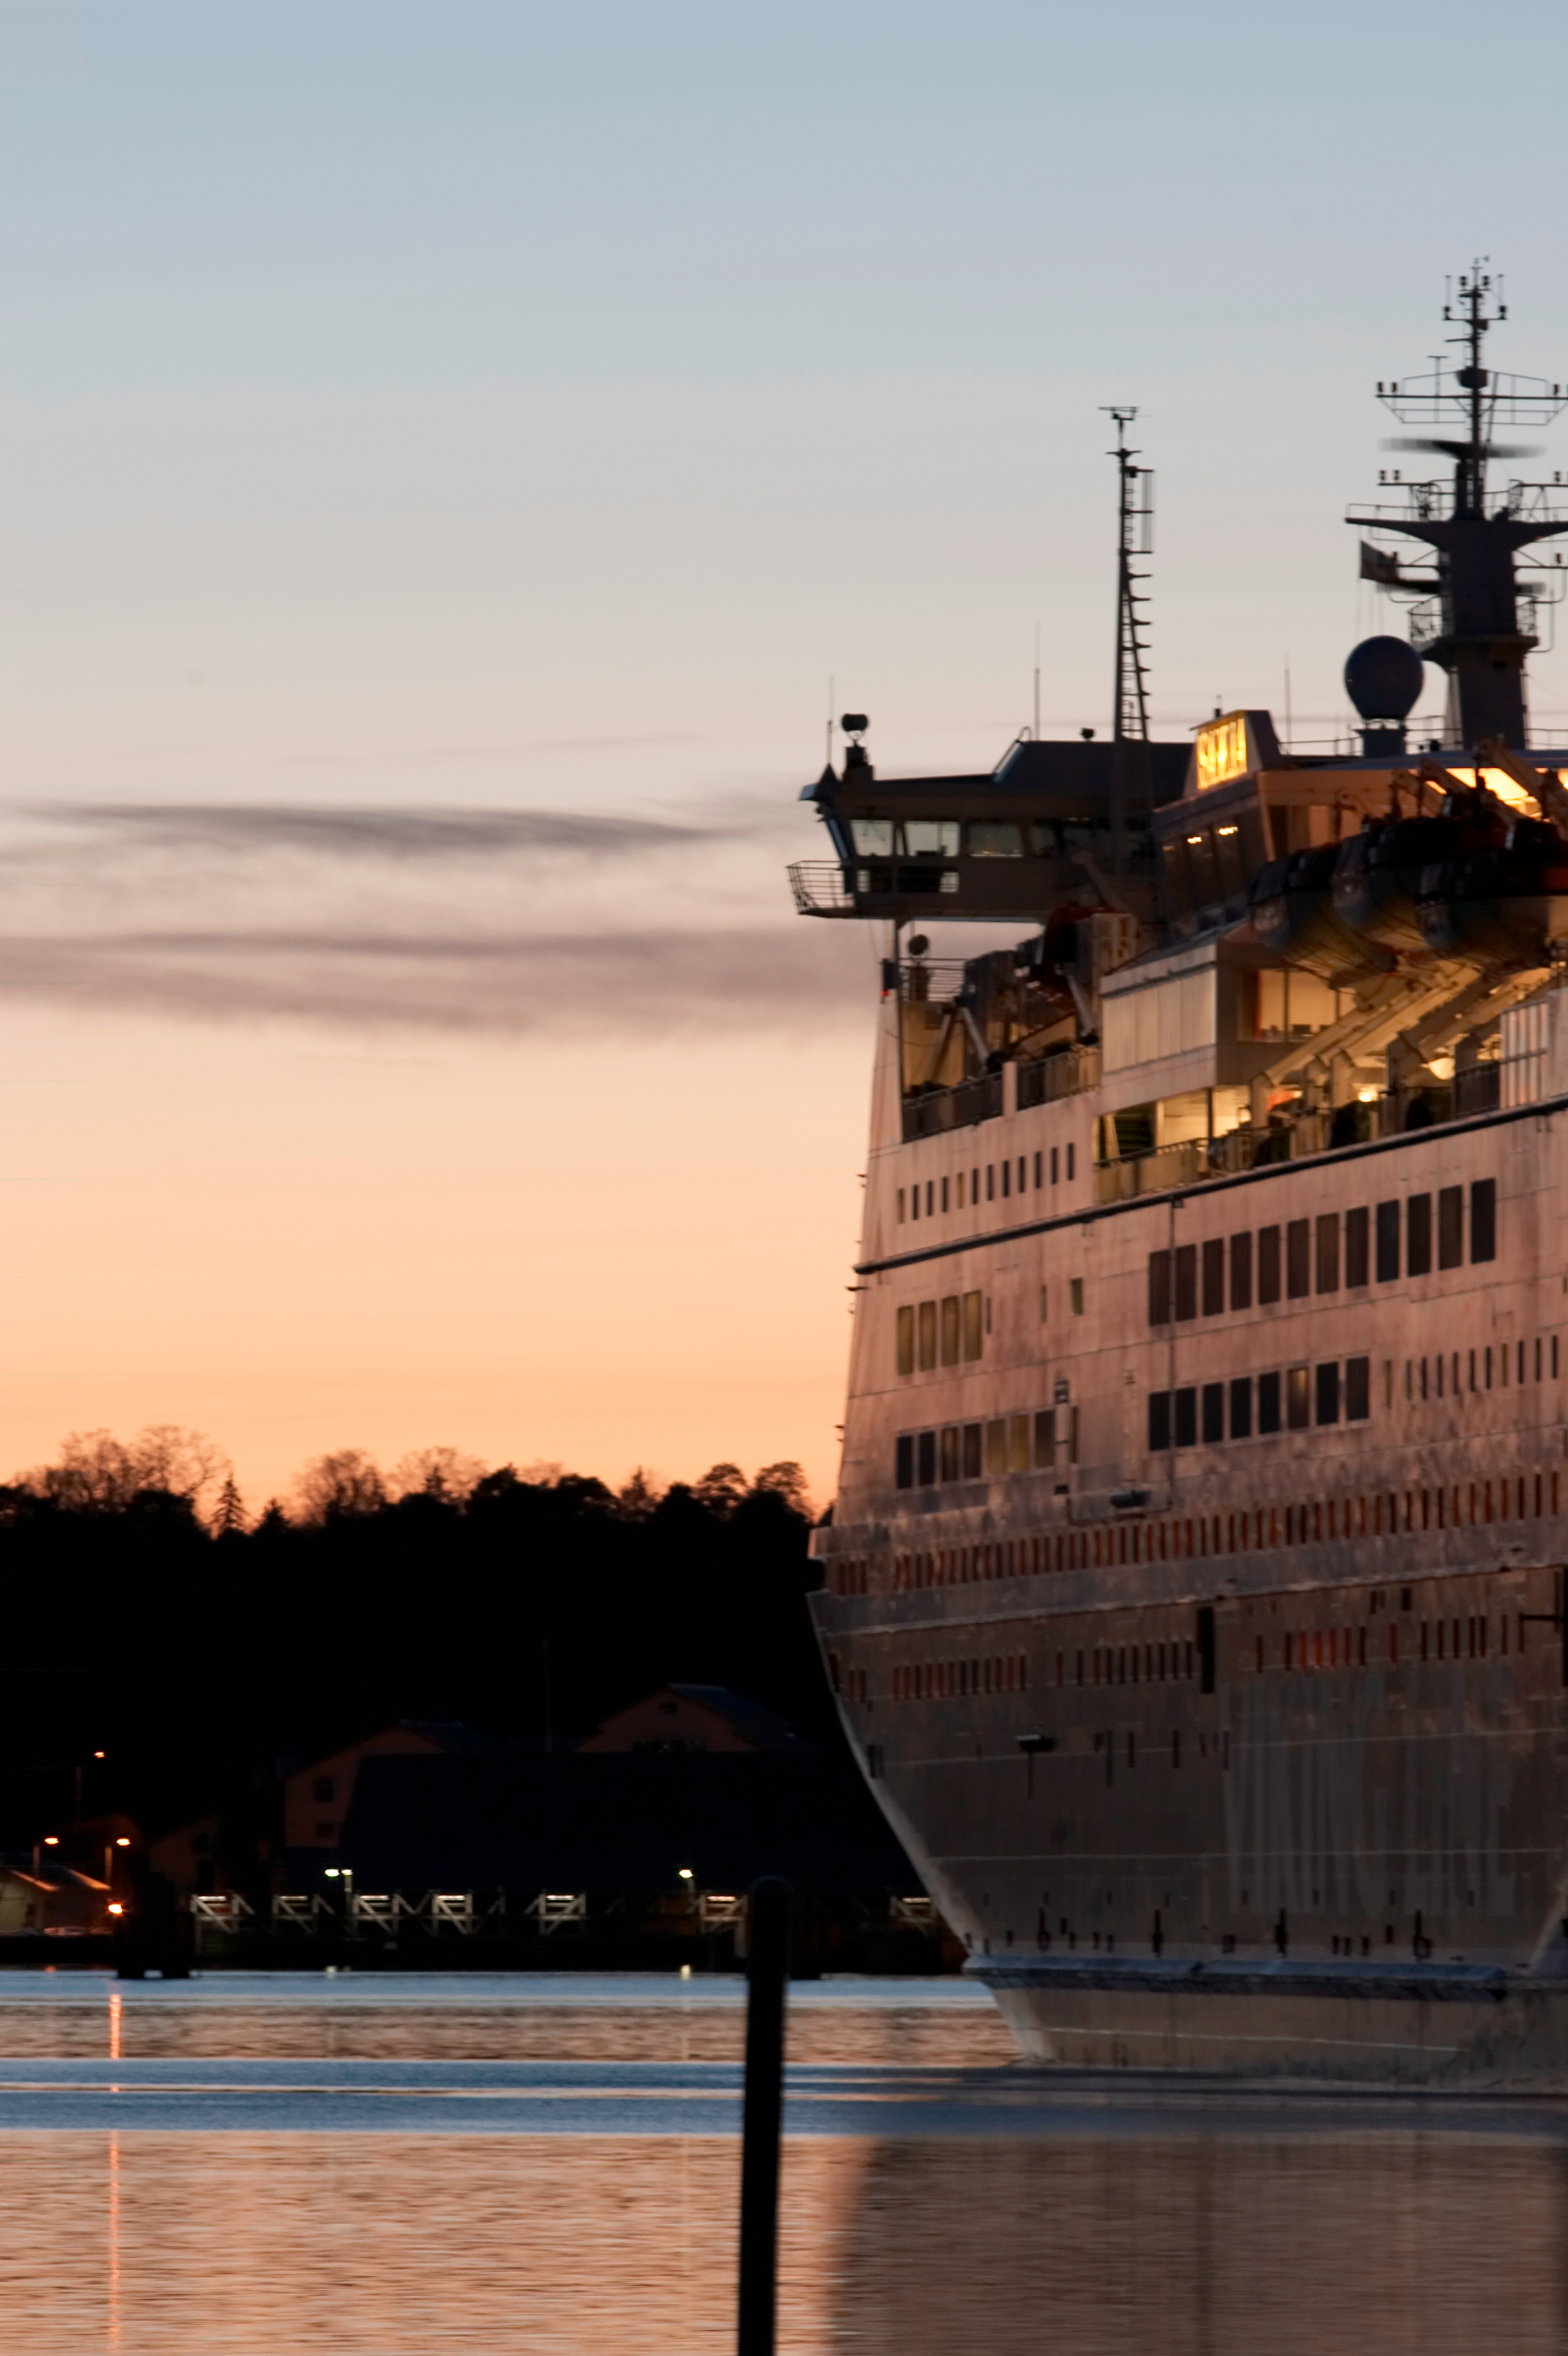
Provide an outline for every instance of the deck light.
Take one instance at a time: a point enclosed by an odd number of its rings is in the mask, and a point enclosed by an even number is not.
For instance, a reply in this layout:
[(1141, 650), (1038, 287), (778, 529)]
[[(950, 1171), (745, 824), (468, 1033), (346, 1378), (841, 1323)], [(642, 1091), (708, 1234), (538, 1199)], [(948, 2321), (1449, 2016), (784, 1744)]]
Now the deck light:
[(128, 1837), (117, 1837), (114, 1843), (115, 1847), (125, 1848), (131, 1847), (131, 1842)]
[(114, 1916), (122, 1916), (124, 1911), (123, 1904), (119, 1902), (112, 1902), (107, 1909), (108, 1913)]
[(690, 1882), (694, 1877), (693, 1869), (689, 1868), (682, 1868), (678, 1869), (678, 1878)]
[(47, 1836), (44, 1839), (44, 1846), (57, 1846), (60, 1844), (58, 1836)]

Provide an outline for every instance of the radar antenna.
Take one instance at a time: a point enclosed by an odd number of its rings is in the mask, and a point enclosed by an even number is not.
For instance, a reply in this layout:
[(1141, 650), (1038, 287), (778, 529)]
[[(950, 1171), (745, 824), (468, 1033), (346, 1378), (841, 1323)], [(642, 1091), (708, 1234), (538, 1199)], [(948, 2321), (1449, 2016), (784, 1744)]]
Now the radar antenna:
[[(1428, 429), (1387, 442), (1388, 450), (1444, 455), (1455, 466), (1450, 498), (1441, 481), (1414, 481), (1398, 470), (1382, 470), (1381, 482), (1400, 487), (1403, 503), (1353, 509), (1348, 519), (1376, 536), (1361, 544), (1361, 577), (1414, 600), (1409, 637), (1417, 652), (1449, 674), (1449, 741), (1471, 748), (1487, 737), (1521, 750), (1527, 742), (1523, 664), (1539, 639), (1537, 609), (1555, 601), (1538, 558), (1522, 560), (1537, 580), (1518, 579), (1520, 553), (1533, 543), (1568, 530), (1568, 499), (1560, 485), (1510, 480), (1499, 497), (1487, 494), (1487, 462), (1536, 455), (1533, 445), (1497, 441), (1498, 426), (1541, 428), (1568, 407), (1568, 384), (1496, 372), (1484, 363), (1485, 337), (1508, 316), (1502, 284), (1483, 257), (1449, 290), (1443, 318), (1458, 330), (1448, 341), (1460, 348), (1456, 365), (1436, 358), (1429, 373), (1377, 384), (1378, 397), (1402, 423)], [(1406, 571), (1389, 539), (1423, 541), (1436, 561), (1427, 573)]]

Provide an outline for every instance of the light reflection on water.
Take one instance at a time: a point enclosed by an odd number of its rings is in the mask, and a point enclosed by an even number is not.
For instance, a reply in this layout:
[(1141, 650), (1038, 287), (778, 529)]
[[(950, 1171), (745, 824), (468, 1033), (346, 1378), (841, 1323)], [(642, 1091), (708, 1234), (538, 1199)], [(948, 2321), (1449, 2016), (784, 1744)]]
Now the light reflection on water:
[[(360, 2356), (525, 2350), (549, 2356), (680, 2356), (731, 2345), (741, 1989), (732, 1981), (212, 1978), (167, 1988), (41, 1973), (0, 1984), (0, 2308), (7, 2346), (31, 2356), (285, 2356), (317, 2347)], [(1554, 2103), (1170, 2095), (1144, 2081), (1044, 2077), (1021, 2070), (983, 1996), (954, 1984), (824, 1983), (791, 1992), (793, 2094), (785, 2172), (781, 2347), (788, 2356), (993, 2356), (1000, 2342), (1070, 2356), (1471, 2356), (1480, 2348), (1555, 2356), (1568, 2347), (1568, 2112)], [(426, 2103), (441, 2130), (403, 2125)]]

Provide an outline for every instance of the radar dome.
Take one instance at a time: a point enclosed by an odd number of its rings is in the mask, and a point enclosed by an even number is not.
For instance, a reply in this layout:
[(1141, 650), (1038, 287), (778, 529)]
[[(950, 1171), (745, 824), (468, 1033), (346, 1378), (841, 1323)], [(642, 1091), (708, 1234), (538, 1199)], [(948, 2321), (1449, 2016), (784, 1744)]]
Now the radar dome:
[(1351, 652), (1344, 665), (1344, 682), (1348, 697), (1364, 721), (1402, 723), (1422, 693), (1424, 674), (1422, 657), (1406, 642), (1386, 634), (1362, 640)]

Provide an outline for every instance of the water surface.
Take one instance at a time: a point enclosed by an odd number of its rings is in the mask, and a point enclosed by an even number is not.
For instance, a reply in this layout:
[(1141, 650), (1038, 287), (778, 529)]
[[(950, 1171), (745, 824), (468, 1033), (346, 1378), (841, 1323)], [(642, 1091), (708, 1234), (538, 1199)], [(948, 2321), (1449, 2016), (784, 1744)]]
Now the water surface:
[[(390, 2356), (484, 2350), (669, 2356), (730, 2346), (743, 1991), (735, 1980), (645, 1976), (217, 1975), (167, 1987), (41, 1971), (0, 1979), (0, 2276), (7, 2343), (27, 2356), (289, 2356), (292, 2351)], [(983, 1991), (958, 1982), (825, 1981), (792, 1989), (780, 2341), (787, 2355), (961, 2356), (1007, 2346), (1066, 2356), (1230, 2356), (1568, 2351), (1568, 2107), (1553, 2100), (1208, 2094), (1144, 2078), (1025, 2069)]]

